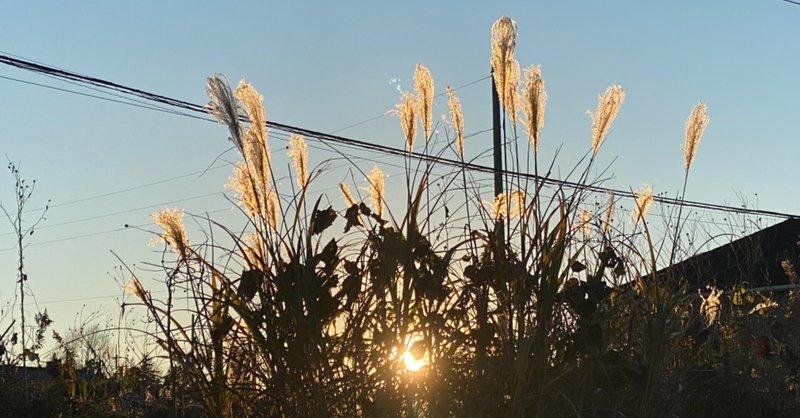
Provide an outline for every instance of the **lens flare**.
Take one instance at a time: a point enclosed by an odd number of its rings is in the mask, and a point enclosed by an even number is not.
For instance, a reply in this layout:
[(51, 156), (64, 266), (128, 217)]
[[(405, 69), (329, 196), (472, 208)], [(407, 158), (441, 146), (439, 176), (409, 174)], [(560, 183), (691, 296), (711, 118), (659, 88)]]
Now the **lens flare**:
[(420, 370), (428, 364), (428, 361), (425, 355), (426, 349), (424, 342), (420, 340), (409, 340), (403, 353), (401, 359), (406, 370), (410, 372), (416, 372)]

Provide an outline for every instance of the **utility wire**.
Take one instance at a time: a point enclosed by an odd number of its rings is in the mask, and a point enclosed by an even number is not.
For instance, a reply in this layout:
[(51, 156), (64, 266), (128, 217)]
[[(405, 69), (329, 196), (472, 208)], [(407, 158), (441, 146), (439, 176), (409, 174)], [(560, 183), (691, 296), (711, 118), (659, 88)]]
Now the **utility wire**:
[[(219, 196), (225, 194), (222, 192), (215, 192), (204, 194), (191, 196), (186, 198), (145, 206), (114, 212), (97, 215), (53, 224), (49, 224), (35, 228), (37, 231), (57, 227), (90, 221), (119, 215), (131, 213), (143, 210), (156, 208), (158, 207), (200, 199), (213, 196)], [(13, 232), (7, 232), (5, 233), (0, 233), (0, 237), (16, 234)]]
[[(70, 201), (48, 205), (48, 208), (53, 208), (67, 206), (112, 196), (128, 192), (142, 189), (194, 176), (200, 175), (208, 171), (227, 167), (231, 165), (227, 163), (196, 171), (160, 180), (123, 189), (103, 193), (82, 198)], [(27, 209), (25, 212), (38, 211), (45, 209), (45, 207)]]
[[(149, 101), (198, 113), (208, 114), (204, 106), (131, 87), (98, 78), (82, 75), (50, 66), (16, 58), (0, 53), (0, 64), (6, 65), (44, 75), (98, 87), (137, 97)], [(426, 162), (448, 166), (460, 169), (489, 173), (495, 173), (494, 168), (431, 155), (417, 153), (364, 141), (321, 132), (296, 126), (275, 122), (267, 121), (265, 127), (281, 131), (301, 135), (329, 144), (338, 144), (405, 158), (411, 158)], [(654, 197), (654, 200), (662, 204), (675, 205), (733, 213), (759, 215), (790, 219), (799, 215), (774, 211), (752, 209), (665, 197)], [(547, 185), (599, 193), (614, 193), (617, 197), (630, 198), (637, 198), (633, 191), (614, 189), (595, 185), (579, 183), (508, 170), (502, 170), (502, 174), (535, 180)], [(242, 120), (247, 121), (243, 115)]]
[[(70, 236), (62, 238), (28, 244), (24, 247), (32, 247), (57, 243), (79, 239), (109, 234), (123, 231), (131, 229), (141, 229), (152, 225), (150, 222), (145, 224), (132, 225), (126, 224), (123, 227), (110, 229), (89, 233), (78, 235)], [(212, 214), (224, 211), (231, 210), (231, 207), (204, 212), (204, 214)], [(14, 250), (18, 250), (18, 246), (9, 247), (0, 249), (0, 253)]]
[(213, 121), (212, 119), (200, 117), (186, 113), (177, 111), (159, 106), (155, 106), (137, 103), (139, 101), (127, 100), (120, 100), (98, 95), (81, 92), (74, 90), (66, 89), (54, 86), (6, 76), (0, 76), (1, 79), (44, 88), (82, 96), (136, 107), (169, 113), (177, 115)]
[[(373, 121), (387, 116), (387, 113), (383, 113), (355, 123), (346, 126), (338, 129), (331, 132), (333, 134), (341, 132)], [(452, 91), (457, 91), (464, 88), (468, 87), (483, 81), (491, 78), (491, 76), (487, 76), (459, 86), (452, 89)], [(438, 98), (446, 95), (448, 93), (444, 92), (436, 95), (432, 98)]]

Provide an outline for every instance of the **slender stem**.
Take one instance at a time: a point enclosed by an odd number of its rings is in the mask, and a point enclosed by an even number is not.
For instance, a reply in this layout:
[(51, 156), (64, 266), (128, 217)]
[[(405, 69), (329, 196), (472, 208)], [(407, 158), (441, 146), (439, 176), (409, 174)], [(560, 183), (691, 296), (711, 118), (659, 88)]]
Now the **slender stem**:
[(678, 241), (681, 229), (682, 224), (681, 220), (683, 207), (684, 207), (685, 195), (686, 190), (688, 181), (688, 169), (685, 173), (683, 185), (679, 203), (678, 215), (676, 221), (670, 258), (667, 266), (672, 266), (674, 262), (677, 251), (678, 245)]

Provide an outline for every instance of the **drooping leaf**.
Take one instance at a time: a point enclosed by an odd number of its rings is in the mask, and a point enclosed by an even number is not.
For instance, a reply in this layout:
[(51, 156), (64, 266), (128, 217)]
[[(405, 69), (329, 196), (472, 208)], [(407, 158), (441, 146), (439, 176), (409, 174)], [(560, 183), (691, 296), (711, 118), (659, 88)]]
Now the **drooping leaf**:
[(321, 252), (315, 256), (316, 262), (315, 264), (321, 262), (325, 263), (326, 267), (331, 267), (335, 266), (336, 262), (338, 261), (337, 256), (338, 247), (335, 239), (332, 238), (325, 246)]
[(326, 229), (332, 225), (337, 216), (336, 212), (335, 212), (330, 205), (327, 209), (323, 210), (314, 210), (311, 219), (311, 227), (312, 235), (320, 234)]
[(247, 301), (252, 300), (263, 281), (263, 271), (256, 269), (248, 270), (243, 272), (239, 282), (239, 285), (237, 291), (237, 296)]
[(361, 222), (360, 215), (359, 206), (355, 204), (348, 208), (345, 213), (346, 225), (344, 231), (345, 233), (349, 231), (352, 227), (356, 226), (363, 227), (363, 223)]

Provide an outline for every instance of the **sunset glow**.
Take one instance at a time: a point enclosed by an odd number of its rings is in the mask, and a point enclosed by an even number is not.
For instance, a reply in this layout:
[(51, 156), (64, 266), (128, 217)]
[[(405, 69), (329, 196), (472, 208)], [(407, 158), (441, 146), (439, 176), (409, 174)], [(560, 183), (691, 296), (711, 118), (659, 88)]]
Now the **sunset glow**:
[(410, 372), (417, 372), (429, 363), (426, 357), (426, 350), (424, 342), (418, 339), (409, 339), (405, 346), (405, 350), (402, 355), (401, 359), (406, 370)]
[(414, 354), (411, 353), (411, 351), (404, 351), (402, 358), (405, 369), (410, 372), (414, 372), (418, 371), (423, 368), (427, 364), (427, 360), (424, 356), (419, 358), (415, 358)]

